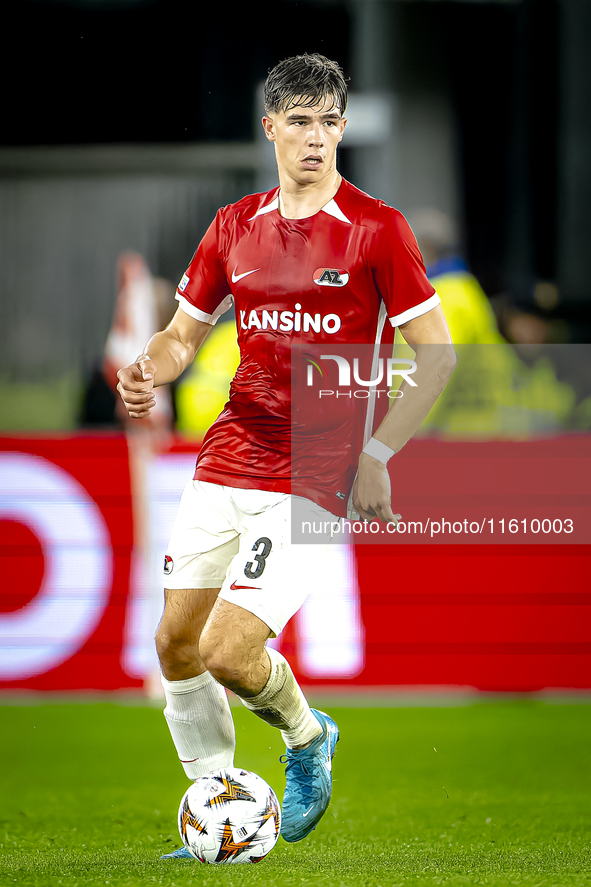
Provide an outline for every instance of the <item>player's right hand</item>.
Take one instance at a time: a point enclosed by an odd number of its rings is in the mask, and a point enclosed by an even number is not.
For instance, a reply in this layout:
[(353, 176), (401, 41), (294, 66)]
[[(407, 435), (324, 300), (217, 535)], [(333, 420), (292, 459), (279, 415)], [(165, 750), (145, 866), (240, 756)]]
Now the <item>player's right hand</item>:
[(117, 389), (128, 412), (130, 418), (147, 418), (155, 405), (154, 378), (156, 369), (152, 361), (148, 357), (143, 357), (130, 366), (120, 369), (117, 374), (119, 380)]

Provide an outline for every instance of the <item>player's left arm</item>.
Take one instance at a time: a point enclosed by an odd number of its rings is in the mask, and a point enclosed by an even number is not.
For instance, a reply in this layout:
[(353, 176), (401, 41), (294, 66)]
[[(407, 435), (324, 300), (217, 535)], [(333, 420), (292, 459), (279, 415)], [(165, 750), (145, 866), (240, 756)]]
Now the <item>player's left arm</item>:
[(402, 395), (393, 400), (391, 408), (373, 436), (379, 445), (369, 443), (374, 455), (362, 452), (359, 458), (358, 474), (353, 490), (353, 505), (363, 519), (372, 520), (376, 518), (384, 522), (395, 521), (401, 517), (392, 513), (390, 497), (390, 482), (386, 462), (390, 450), (397, 454), (418, 429), (447, 382), (456, 363), (456, 358), (450, 334), (441, 306), (437, 305), (428, 312), (401, 325), (400, 330), (406, 341), (415, 351), (416, 370), (403, 379), (400, 389)]

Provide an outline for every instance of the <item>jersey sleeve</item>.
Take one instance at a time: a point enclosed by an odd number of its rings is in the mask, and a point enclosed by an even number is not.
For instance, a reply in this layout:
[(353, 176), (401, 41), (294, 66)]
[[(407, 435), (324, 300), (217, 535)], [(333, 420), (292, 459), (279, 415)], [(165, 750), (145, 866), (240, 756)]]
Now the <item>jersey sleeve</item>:
[(205, 234), (177, 288), (175, 297), (183, 311), (197, 320), (214, 325), (218, 318), (230, 308), (233, 299), (220, 258), (218, 242), (221, 222), (219, 212)]
[(403, 215), (391, 207), (383, 206), (381, 220), (375, 236), (372, 263), (374, 280), (386, 307), (388, 317), (392, 326), (397, 327), (429, 311), (440, 303), (440, 299), (427, 277), (421, 254), (413, 232)]

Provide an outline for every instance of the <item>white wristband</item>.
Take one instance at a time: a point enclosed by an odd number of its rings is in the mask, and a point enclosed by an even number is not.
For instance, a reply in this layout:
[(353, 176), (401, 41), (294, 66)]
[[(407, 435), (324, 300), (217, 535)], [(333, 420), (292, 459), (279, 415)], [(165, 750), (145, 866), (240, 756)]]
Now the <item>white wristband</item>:
[(363, 449), (362, 452), (372, 457), (386, 465), (391, 457), (396, 454), (396, 451), (374, 437), (371, 437)]

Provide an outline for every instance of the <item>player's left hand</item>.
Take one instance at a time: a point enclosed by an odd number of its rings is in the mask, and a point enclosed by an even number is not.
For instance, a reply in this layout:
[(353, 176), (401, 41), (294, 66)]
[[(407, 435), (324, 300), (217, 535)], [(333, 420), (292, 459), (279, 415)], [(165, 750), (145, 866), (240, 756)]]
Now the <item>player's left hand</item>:
[(376, 519), (385, 523), (397, 523), (401, 518), (401, 514), (394, 514), (391, 507), (391, 488), (389, 475), (386, 466), (371, 456), (360, 453), (358, 474), (353, 489), (353, 506), (363, 520), (372, 521)]

